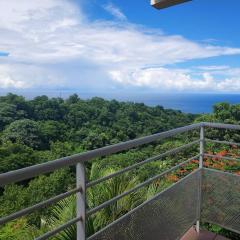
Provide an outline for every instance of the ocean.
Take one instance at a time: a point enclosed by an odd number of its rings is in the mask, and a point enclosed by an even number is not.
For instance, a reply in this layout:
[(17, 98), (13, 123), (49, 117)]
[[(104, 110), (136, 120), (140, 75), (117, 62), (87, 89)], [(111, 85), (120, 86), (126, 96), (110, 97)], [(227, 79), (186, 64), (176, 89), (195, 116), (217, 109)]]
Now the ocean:
[[(66, 98), (72, 94), (77, 93), (81, 99), (88, 99), (95, 96), (110, 100), (115, 99), (119, 101), (128, 101), (140, 103), (143, 103), (149, 106), (154, 106), (158, 105), (171, 109), (179, 110), (186, 113), (193, 113), (197, 114), (206, 113), (211, 113), (213, 109), (213, 105), (220, 102), (226, 102), (234, 104), (240, 103), (240, 94), (203, 94), (175, 93), (177, 94), (167, 93), (151, 93), (141, 92), (129, 93), (121, 91), (107, 92), (94, 92), (62, 91), (63, 90), (57, 91), (52, 91), (17, 91), (11, 92), (24, 96), (28, 99), (37, 96), (42, 95), (46, 95), (50, 97), (61, 97)], [(0, 95), (4, 95), (8, 92), (0, 91)]]
[(240, 104), (240, 94), (165, 94), (163, 95), (156, 95), (146, 96), (142, 98), (142, 101), (146, 104), (150, 106), (162, 105), (166, 108), (174, 109), (179, 110), (186, 113), (195, 113), (199, 114), (206, 113), (212, 113), (214, 104), (222, 102), (227, 102), (233, 104)]

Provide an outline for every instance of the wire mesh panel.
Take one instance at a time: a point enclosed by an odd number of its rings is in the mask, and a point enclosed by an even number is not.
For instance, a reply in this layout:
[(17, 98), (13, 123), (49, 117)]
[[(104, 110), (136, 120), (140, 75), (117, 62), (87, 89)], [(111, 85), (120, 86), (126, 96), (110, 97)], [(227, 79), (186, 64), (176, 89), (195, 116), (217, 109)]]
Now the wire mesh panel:
[(159, 194), (149, 201), (134, 210), (114, 223), (104, 229), (90, 238), (92, 240), (154, 240), (158, 239), (171, 240), (179, 239), (193, 224), (197, 219), (199, 192), (199, 181), (201, 172), (199, 170), (191, 174), (163, 192)]
[(204, 222), (208, 222), (217, 224), (226, 228), (234, 231), (240, 234), (240, 176), (235, 175), (214, 170), (204, 169), (203, 173), (202, 190), (202, 205), (201, 220)]

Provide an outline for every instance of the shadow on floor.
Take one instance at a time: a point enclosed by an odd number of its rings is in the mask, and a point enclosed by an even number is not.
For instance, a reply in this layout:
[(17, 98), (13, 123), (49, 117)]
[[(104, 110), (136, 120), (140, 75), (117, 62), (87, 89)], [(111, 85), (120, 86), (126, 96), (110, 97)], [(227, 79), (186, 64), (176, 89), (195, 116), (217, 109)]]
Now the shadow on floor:
[(180, 239), (183, 240), (231, 240), (224, 237), (211, 232), (205, 231), (207, 230), (202, 230), (199, 235), (197, 233), (194, 227), (193, 227)]

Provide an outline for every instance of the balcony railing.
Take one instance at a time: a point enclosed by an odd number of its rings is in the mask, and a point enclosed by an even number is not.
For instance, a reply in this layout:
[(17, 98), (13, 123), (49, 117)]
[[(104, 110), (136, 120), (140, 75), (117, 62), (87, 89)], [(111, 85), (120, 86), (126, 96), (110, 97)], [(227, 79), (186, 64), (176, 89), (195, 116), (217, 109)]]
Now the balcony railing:
[[(196, 227), (199, 232), (199, 221), (213, 223), (235, 232), (240, 233), (240, 178), (238, 175), (204, 167), (204, 157), (214, 158), (215, 157), (230, 161), (240, 161), (236, 158), (212, 155), (204, 152), (205, 141), (217, 144), (240, 145), (237, 143), (204, 138), (206, 129), (210, 128), (234, 130), (240, 130), (240, 126), (228, 124), (204, 123), (198, 123), (145, 137), (129, 141), (60, 159), (6, 173), (0, 174), (0, 187), (25, 180), (63, 168), (71, 166), (76, 166), (76, 188), (30, 207), (26, 208), (0, 219), (0, 225), (2, 225), (40, 209), (54, 204), (72, 195), (76, 194), (76, 217), (63, 225), (36, 238), (38, 240), (48, 239), (74, 224), (77, 224), (77, 239), (82, 240), (86, 239), (93, 240), (108, 240), (119, 239), (124, 240), (130, 239), (134, 240), (143, 239), (180, 239), (189, 228), (196, 224)], [(199, 144), (199, 153), (192, 157), (137, 185), (133, 188), (91, 209), (86, 209), (86, 195), (87, 189), (140, 167), (148, 163), (160, 160), (168, 155), (177, 154)], [(200, 137), (196, 140), (181, 146), (134, 164), (114, 173), (96, 180), (88, 182), (86, 178), (85, 169), (86, 171), (85, 163), (93, 159), (124, 151), (147, 144), (173, 137), (178, 134), (186, 133), (192, 131), (199, 133)], [(127, 213), (98, 232), (87, 238), (85, 228), (86, 219), (126, 196), (150, 184), (168, 174), (173, 172), (191, 162), (194, 159), (199, 159), (199, 167), (166, 189)]]

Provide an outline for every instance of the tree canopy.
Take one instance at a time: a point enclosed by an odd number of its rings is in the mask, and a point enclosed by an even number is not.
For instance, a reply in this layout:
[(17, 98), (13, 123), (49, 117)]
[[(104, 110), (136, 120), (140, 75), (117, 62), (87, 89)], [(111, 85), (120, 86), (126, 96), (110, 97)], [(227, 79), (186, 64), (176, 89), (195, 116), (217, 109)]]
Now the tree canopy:
[[(58, 98), (50, 98), (43, 95), (30, 100), (14, 94), (10, 94), (0, 97), (0, 173), (6, 172), (56, 159), (62, 157), (151, 134), (201, 121), (209, 121), (240, 124), (240, 104), (233, 105), (226, 103), (215, 104), (212, 114), (198, 115), (186, 114), (176, 110), (165, 109), (161, 106), (149, 107), (142, 103), (124, 102), (113, 100), (109, 101), (96, 97), (86, 100), (81, 99), (76, 93), (66, 99)], [(75, 168), (60, 169), (55, 172), (0, 188), (0, 217), (14, 212), (71, 189), (75, 188)], [(70, 216), (74, 216), (75, 210), (74, 197), (63, 201), (58, 204), (5, 225), (0, 230), (0, 239), (6, 240), (11, 239), (31, 239), (59, 224)], [(137, 184), (172, 166), (199, 151), (197, 146), (175, 156), (166, 157), (160, 161), (153, 162), (130, 173), (114, 179), (106, 184), (101, 184), (97, 187), (89, 190), (88, 206), (92, 207), (133, 187)], [(183, 134), (172, 139), (126, 151), (103, 158), (99, 163), (96, 159), (86, 165), (88, 179), (92, 180), (103, 177), (125, 167), (186, 143), (194, 137), (194, 133), (189, 137)], [(135, 195), (131, 195), (101, 212), (94, 218), (90, 218), (88, 222), (88, 232), (92, 233), (123, 214), (141, 202), (147, 199), (177, 179), (180, 175), (174, 175), (159, 183), (155, 183), (143, 189)], [(221, 132), (212, 130), (208, 132), (208, 136), (229, 139), (239, 140), (239, 134), (231, 134), (227, 131)], [(67, 235), (74, 240), (75, 228)], [(62, 211), (62, 215), (58, 213), (60, 208)], [(69, 239), (64, 237), (59, 239)], [(189, 169), (193, 168), (192, 164)]]

